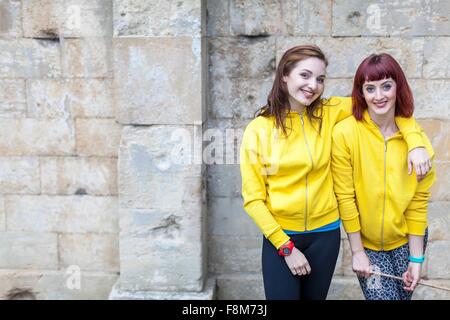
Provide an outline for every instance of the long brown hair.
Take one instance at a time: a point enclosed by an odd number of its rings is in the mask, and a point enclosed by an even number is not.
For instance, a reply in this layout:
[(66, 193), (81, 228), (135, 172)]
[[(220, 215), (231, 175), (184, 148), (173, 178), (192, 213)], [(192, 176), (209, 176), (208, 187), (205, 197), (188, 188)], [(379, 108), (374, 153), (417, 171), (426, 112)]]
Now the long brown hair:
[[(324, 54), (320, 48), (314, 45), (299, 45), (287, 50), (283, 55), (277, 67), (276, 74), (272, 88), (268, 96), (267, 104), (258, 110), (255, 114), (255, 116), (274, 117), (276, 122), (276, 127), (281, 128), (285, 136), (287, 136), (286, 125), (285, 121), (287, 114), (291, 109), (288, 98), (289, 94), (286, 83), (282, 80), (284, 76), (288, 76), (295, 67), (298, 62), (306, 59), (312, 57), (318, 58), (324, 62), (327, 67), (328, 62)], [(322, 100), (320, 95), (307, 109), (307, 115), (310, 120), (317, 120), (319, 123), (319, 133), (322, 125), (322, 120), (321, 113), (315, 111), (322, 111)]]

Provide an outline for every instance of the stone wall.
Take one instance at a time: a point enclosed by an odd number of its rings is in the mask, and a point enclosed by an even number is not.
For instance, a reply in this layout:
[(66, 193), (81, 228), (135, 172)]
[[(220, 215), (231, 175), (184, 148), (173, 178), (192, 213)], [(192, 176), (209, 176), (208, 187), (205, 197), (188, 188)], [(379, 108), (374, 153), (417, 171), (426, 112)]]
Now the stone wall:
[[(450, 64), (448, 58), (450, 46), (450, 2), (437, 0), (381, 1), (332, 0), (322, 1), (305, 0), (267, 1), (250, 0), (244, 1), (235, 0), (219, 1), (209, 0), (207, 4), (208, 19), (207, 26), (211, 62), (209, 70), (211, 81), (208, 125), (223, 131), (227, 128), (243, 129), (258, 108), (264, 104), (271, 86), (276, 66), (283, 52), (294, 45), (312, 43), (319, 45), (329, 57), (325, 95), (350, 95), (354, 72), (363, 58), (374, 52), (387, 52), (393, 54), (403, 66), (413, 90), (416, 103), (415, 116), (431, 139), (436, 154), (435, 161), (438, 179), (432, 190), (432, 201), (429, 208), (430, 240), (426, 254), (424, 272), (425, 278), (450, 287), (450, 227), (448, 213), (450, 209), (449, 177), (450, 151), (449, 133), (450, 115), (450, 102), (442, 98), (450, 88)], [(209, 252), (209, 271), (217, 277), (219, 298), (228, 299), (264, 298), (261, 275), (260, 256), (262, 237), (258, 229), (242, 208), (240, 172), (238, 163), (232, 164), (212, 164), (208, 166)], [(362, 294), (351, 268), (351, 254), (345, 233), (342, 228), (342, 243), (329, 298), (334, 299), (362, 299)], [(449, 295), (442, 291), (419, 287), (415, 295), (415, 299), (450, 299)]]

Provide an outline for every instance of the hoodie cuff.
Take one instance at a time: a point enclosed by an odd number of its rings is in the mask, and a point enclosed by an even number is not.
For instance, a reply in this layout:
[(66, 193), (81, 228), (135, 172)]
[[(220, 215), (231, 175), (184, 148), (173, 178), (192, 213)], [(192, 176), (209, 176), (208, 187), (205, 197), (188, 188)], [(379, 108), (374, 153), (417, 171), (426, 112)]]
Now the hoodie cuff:
[(360, 222), (358, 216), (354, 218), (349, 220), (342, 220), (343, 225), (346, 232), (349, 233), (357, 232), (361, 230)]
[(421, 222), (410, 220), (406, 220), (406, 222), (408, 229), (408, 234), (412, 235), (423, 236), (425, 235), (425, 231), (427, 227), (427, 223), (425, 222)]
[(285, 243), (290, 240), (290, 237), (287, 235), (285, 233), (282, 229), (280, 229), (267, 238), (276, 248), (277, 249), (278, 249)]
[(422, 136), (420, 132), (411, 132), (404, 136), (405, 141), (406, 140), (408, 147), (408, 152), (409, 152), (414, 149), (420, 147), (425, 147)]

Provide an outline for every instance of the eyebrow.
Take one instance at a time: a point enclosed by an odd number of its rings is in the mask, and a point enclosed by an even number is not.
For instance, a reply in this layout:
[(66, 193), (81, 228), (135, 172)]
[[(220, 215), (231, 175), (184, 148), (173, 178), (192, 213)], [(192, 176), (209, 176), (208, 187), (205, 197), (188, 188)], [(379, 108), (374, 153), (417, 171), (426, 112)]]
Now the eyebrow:
[[(392, 80), (388, 80), (380, 84), (383, 85), (387, 83), (392, 83)], [(369, 84), (365, 84), (362, 86), (373, 86), (375, 85), (370, 83)]]
[[(313, 74), (312, 71), (311, 71), (307, 69), (303, 69), (300, 71), (305, 71), (311, 74)], [(319, 77), (324, 77), (325, 79), (325, 75), (323, 74), (318, 76)]]

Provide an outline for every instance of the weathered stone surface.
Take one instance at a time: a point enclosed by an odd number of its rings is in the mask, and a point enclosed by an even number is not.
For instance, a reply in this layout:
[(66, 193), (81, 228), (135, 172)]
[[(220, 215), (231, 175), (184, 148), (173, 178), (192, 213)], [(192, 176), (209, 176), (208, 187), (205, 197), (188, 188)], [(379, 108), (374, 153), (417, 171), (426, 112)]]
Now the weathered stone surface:
[[(450, 293), (447, 291), (420, 285), (415, 289), (412, 300), (450, 300)], [(427, 280), (426, 282), (433, 285), (449, 288), (450, 286), (450, 280)]]
[(213, 0), (206, 1), (207, 19), (207, 36), (226, 36), (230, 34), (230, 16), (229, 1)]
[(428, 255), (428, 269), (427, 274), (430, 279), (450, 279), (450, 262), (448, 258), (448, 252), (450, 252), (450, 241), (434, 241), (430, 243), (427, 249)]
[(243, 209), (243, 200), (240, 198), (228, 198), (210, 197), (208, 205), (209, 216), (208, 223), (209, 225), (208, 234), (215, 236), (216, 235), (220, 236), (255, 237), (263, 235), (255, 223)]
[(35, 157), (0, 157), (0, 193), (5, 194), (36, 194), (40, 193), (40, 180), (39, 159)]
[[(202, 208), (192, 210), (186, 209), (180, 209), (171, 211), (158, 208), (145, 210), (133, 209), (120, 209), (120, 251), (121, 287), (125, 290), (137, 291), (141, 290), (166, 291), (202, 291), (205, 268), (204, 259), (206, 258), (201, 239), (204, 228)], [(167, 252), (171, 252), (171, 259), (167, 259)]]
[(332, 6), (332, 1), (330, 0), (321, 1), (307, 0), (300, 0), (298, 6), (299, 17), (296, 19), (297, 25), (296, 23), (295, 35), (320, 35), (325, 36), (331, 34), (332, 20), (332, 13), (333, 15)]
[(29, 292), (31, 296), (38, 300), (102, 300), (107, 299), (110, 291), (118, 276), (116, 273), (101, 272), (93, 272), (81, 271), (80, 284), (79, 288), (76, 287), (76, 281), (72, 281), (73, 274), (69, 272), (70, 270), (55, 271), (45, 270), (25, 270), (0, 270), (0, 299), (11, 299), (10, 295), (14, 292)]
[(146, 39), (116, 38), (114, 44), (114, 101), (116, 106), (118, 122), (126, 124), (193, 124), (197, 121), (201, 122), (203, 118), (202, 113), (202, 67), (201, 59), (202, 51), (200, 38), (180, 37), (156, 37)]
[(167, 1), (152, 1), (114, 0), (114, 36), (178, 36), (199, 36), (201, 31), (201, 0), (186, 0), (177, 2)]
[(344, 272), (343, 267), (343, 241), (341, 241), (341, 243), (337, 260), (334, 272), (334, 275), (343, 276)]
[(253, 272), (251, 273), (242, 273), (222, 274), (217, 276), (217, 282), (218, 294), (217, 296), (219, 300), (265, 300), (265, 298), (262, 275), (260, 272), (255, 273)]
[(326, 79), (325, 82), (325, 89), (323, 94), (322, 97), (327, 98), (331, 97), (332, 96), (351, 96), (353, 85), (353, 79)]
[(142, 291), (130, 290), (122, 288), (120, 278), (116, 283), (113, 288), (109, 296), (109, 300), (216, 300), (217, 293), (216, 280), (211, 277), (206, 280), (202, 291), (147, 291), (149, 290)]
[(450, 202), (430, 202), (428, 206), (428, 214), (429, 236), (429, 241), (444, 240), (450, 240), (450, 236), (448, 231), (450, 230), (450, 218), (448, 213), (450, 212)]
[(329, 300), (365, 300), (363, 295), (358, 281), (356, 276), (348, 277), (342, 277), (334, 276), (331, 283), (327, 298)]
[(41, 158), (41, 186), (43, 194), (62, 195), (71, 195), (75, 194), (84, 195), (117, 195), (117, 160), (113, 158), (95, 158), (73, 157), (53, 157), (51, 158)]
[(22, 37), (21, 16), (21, 1), (15, 0), (5, 0), (0, 2), (0, 37)]
[(75, 79), (69, 80), (32, 80), (27, 82), (28, 110), (29, 114), (35, 118), (83, 118), (88, 117), (113, 118), (115, 115), (113, 108), (112, 93), (112, 83), (110, 80), (84, 79)]
[(225, 164), (221, 165), (212, 165), (208, 166), (208, 195), (212, 197), (241, 197), (241, 192), (242, 186), (240, 168), (238, 164), (232, 165), (228, 165)]
[(348, 240), (343, 240), (342, 242), (343, 260), (342, 264), (343, 274), (345, 276), (355, 277), (356, 279), (356, 276), (352, 269), (352, 253), (349, 242)]
[(424, 130), (431, 142), (435, 153), (435, 160), (442, 161), (450, 161), (450, 121), (448, 120), (444, 121), (436, 119), (421, 119), (417, 120)]
[(385, 36), (389, 35), (402, 36), (441, 35), (450, 35), (450, 23), (448, 17), (450, 10), (450, 4), (442, 0), (435, 1), (419, 0), (377, 2), (369, 2), (354, 0), (337, 0), (333, 2), (333, 36)]
[(436, 170), (436, 180), (430, 191), (431, 193), (431, 201), (450, 201), (450, 189), (448, 183), (450, 180), (450, 162), (446, 161), (445, 162), (435, 161), (434, 163)]
[(1, 80), (0, 78), (0, 117), (25, 117), (27, 111), (26, 104), (25, 85), (25, 81), (20, 79), (5, 79)]
[(77, 154), (83, 156), (117, 157), (119, 148), (122, 129), (122, 126), (116, 123), (115, 119), (76, 119), (75, 127), (76, 133), (76, 138)]
[(56, 234), (51, 233), (21, 232), (11, 232), (10, 231), (0, 233), (0, 243), (2, 244), (0, 247), (0, 269), (58, 269), (57, 237)]
[[(215, 236), (211, 236), (208, 241), (209, 271), (214, 274), (224, 274), (236, 272), (261, 272), (261, 249), (263, 237), (262, 234), (260, 236), (252, 237), (243, 237)], [(236, 248), (245, 253), (244, 255), (237, 253)]]
[(64, 77), (80, 77), (82, 78), (91, 77), (112, 78), (112, 38), (92, 37), (89, 38), (79, 39), (66, 39), (62, 44), (62, 71)]
[(69, 155), (74, 153), (75, 149), (75, 136), (72, 122), (61, 119), (38, 120), (29, 118), (23, 119), (4, 119), (0, 118), (0, 128), (3, 128), (0, 132), (0, 154), (6, 156), (14, 156), (57, 155)]
[(46, 40), (36, 40), (28, 39), (10, 40), (0, 39), (0, 78), (49, 78), (61, 76), (60, 51), (58, 42)]
[(52, 196), (42, 195), (40, 196), (5, 196), (5, 209), (7, 213), (7, 225), (8, 231), (41, 232), (80, 233), (118, 233), (118, 210), (116, 197), (69, 196)]
[(40, 38), (81, 37), (112, 36), (112, 1), (110, 0), (45, 0), (22, 0), (23, 14), (23, 28), (25, 37)]
[(199, 207), (202, 198), (203, 186), (201, 154), (200, 129), (192, 126), (168, 126), (130, 127), (126, 126), (123, 130), (119, 156), (119, 181), (120, 203), (121, 207), (136, 208), (181, 209), (187, 206)]
[(101, 234), (96, 234), (88, 233), (86, 234), (60, 234), (58, 237), (59, 247), (60, 267), (65, 268), (74, 265), (78, 266), (82, 272), (88, 271), (119, 272), (119, 239), (118, 234), (109, 234), (105, 233)]
[(450, 52), (450, 37), (437, 37), (435, 38), (426, 38), (424, 46), (424, 56), (423, 77), (432, 79), (435, 78), (450, 78), (450, 64), (447, 53)]
[(6, 214), (4, 204), (4, 199), (2, 195), (0, 195), (0, 232), (2, 232), (6, 231)]
[(450, 119), (450, 102), (442, 98), (443, 95), (450, 90), (450, 80), (427, 80), (415, 79), (410, 81), (411, 88), (414, 94), (415, 104), (415, 117), (420, 118), (449, 119)]
[(357, 68), (363, 59), (374, 53), (386, 52), (393, 55), (399, 62), (408, 78), (420, 78), (422, 74), (423, 53), (424, 39), (420, 38), (403, 39), (401, 38), (354, 38), (306, 37), (280, 37), (277, 41), (277, 64), (285, 51), (294, 46), (302, 44), (313, 44), (317, 45), (323, 50), (329, 61), (327, 72), (328, 78), (353, 78)]
[(252, 119), (256, 111), (267, 104), (267, 99), (273, 84), (273, 78), (264, 79), (229, 78), (228, 78), (216, 78), (211, 84), (210, 92), (211, 98), (210, 113), (213, 118), (237, 118)]
[(210, 39), (210, 73), (212, 81), (219, 77), (231, 77), (252, 78), (259, 79), (273, 76), (275, 69), (275, 39), (271, 37), (254, 38), (247, 38), (219, 37)]

